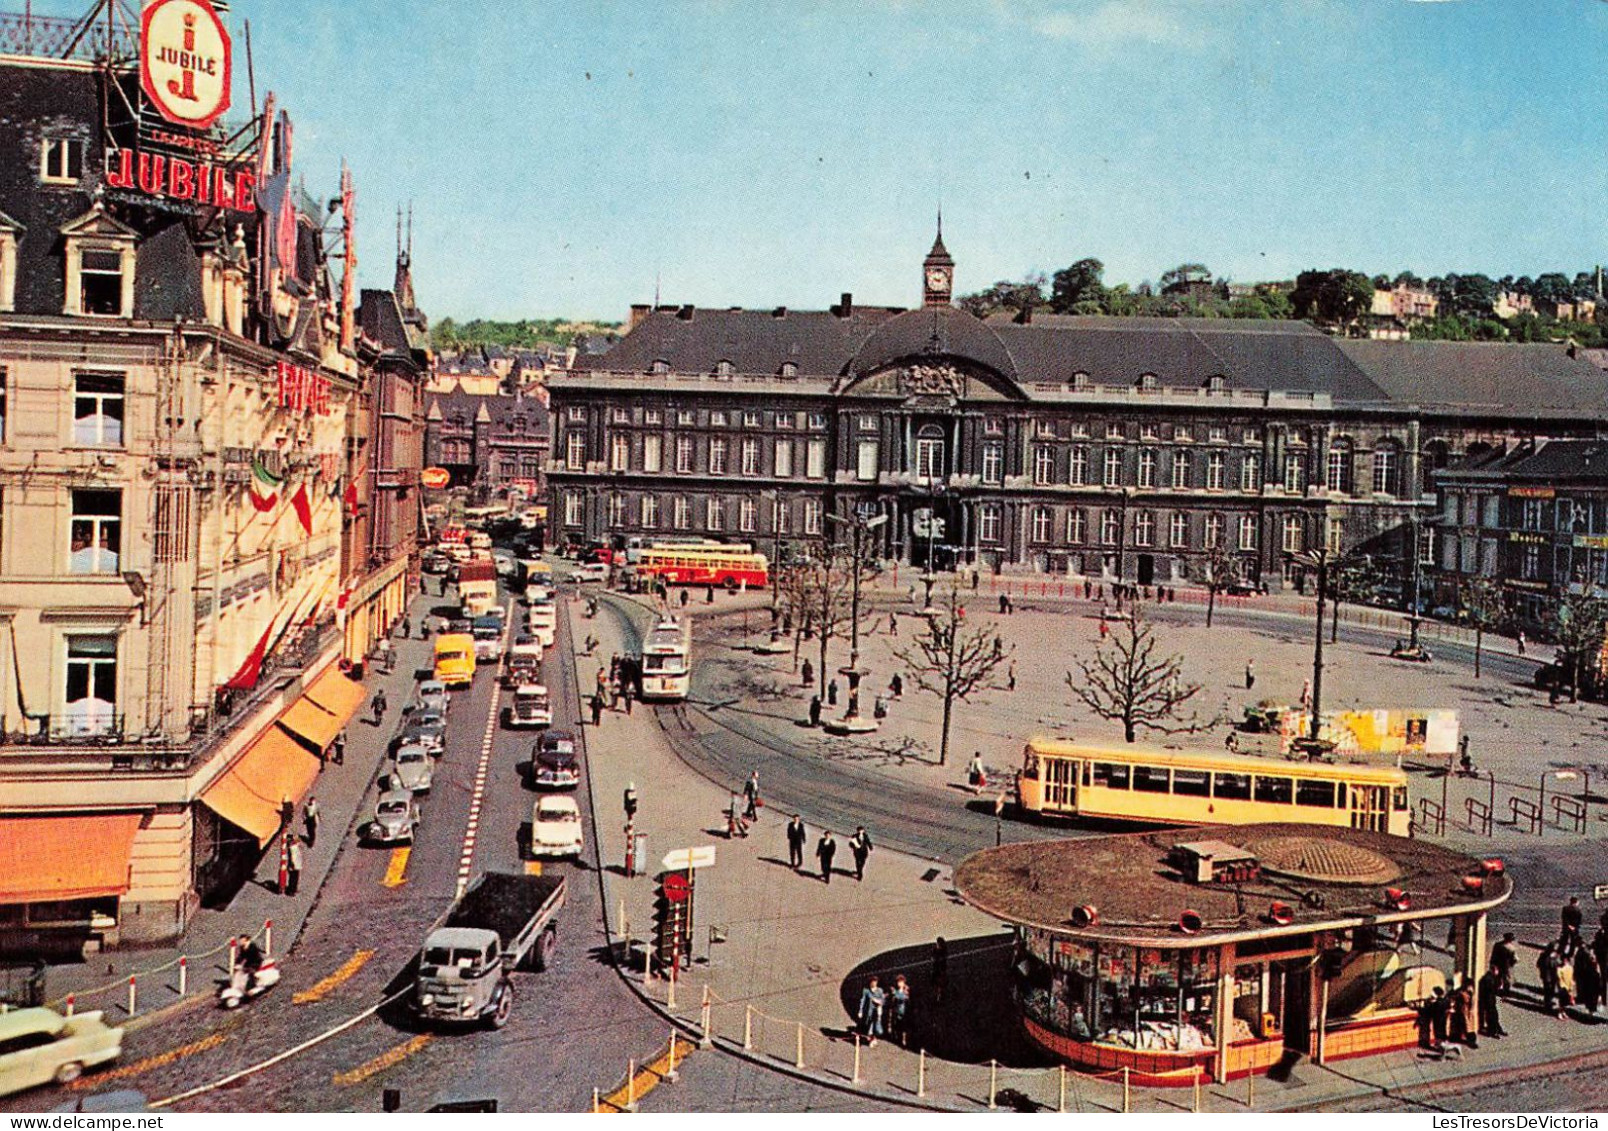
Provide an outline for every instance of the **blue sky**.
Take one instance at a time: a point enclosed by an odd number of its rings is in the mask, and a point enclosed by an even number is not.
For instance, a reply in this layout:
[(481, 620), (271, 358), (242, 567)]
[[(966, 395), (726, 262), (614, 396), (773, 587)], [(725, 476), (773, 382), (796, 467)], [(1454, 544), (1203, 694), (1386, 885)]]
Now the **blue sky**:
[(865, 303), (915, 304), (939, 200), (961, 292), (1094, 255), (1107, 263), (1107, 282), (1139, 282), (1189, 260), (1241, 281), (1289, 276), (1306, 267), (1531, 274), (1608, 260), (1608, 130), (1598, 76), (1608, 42), (1608, 4), (1598, 0), (1162, 0), (578, 2), (481, 0), (234, 0), (234, 26), (250, 18), (259, 91), (271, 87), (297, 120), (297, 160), (318, 196), (347, 157), (358, 180), (364, 282), (389, 283), (395, 203), (415, 201), (415, 271), (421, 302), (432, 315), (623, 317), (629, 302), (651, 299), (657, 274), (665, 301), (820, 309), (846, 290)]

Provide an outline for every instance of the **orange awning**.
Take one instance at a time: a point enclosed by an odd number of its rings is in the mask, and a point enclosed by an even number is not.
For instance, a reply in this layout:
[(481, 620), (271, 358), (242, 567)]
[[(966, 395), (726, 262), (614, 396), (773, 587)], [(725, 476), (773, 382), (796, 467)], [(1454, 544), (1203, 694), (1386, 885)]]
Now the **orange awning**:
[(309, 686), (305, 697), (339, 718), (343, 727), (356, 713), (366, 697), (367, 690), (362, 683), (353, 680), (336, 666), (332, 665)]
[(265, 846), (279, 830), (283, 801), (300, 802), (319, 773), (320, 761), (288, 734), (271, 726), (228, 770), (203, 791), (200, 800), (216, 814), (254, 835)]
[(140, 814), (123, 813), (99, 815), (11, 816), (0, 818), (0, 905), (121, 895), (129, 889), (129, 864), (133, 839), (141, 824)]
[(279, 726), (305, 740), (318, 750), (326, 749), (341, 730), (345, 727), (365, 696), (365, 689), (345, 676), (338, 668), (332, 666), (311, 683), (306, 691), (277, 722)]

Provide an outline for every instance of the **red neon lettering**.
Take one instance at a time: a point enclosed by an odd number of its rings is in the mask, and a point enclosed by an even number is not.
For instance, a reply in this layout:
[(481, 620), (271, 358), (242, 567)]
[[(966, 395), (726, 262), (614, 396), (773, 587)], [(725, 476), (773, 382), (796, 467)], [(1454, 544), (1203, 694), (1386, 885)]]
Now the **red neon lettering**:
[(233, 202), (234, 211), (251, 212), (256, 210), (254, 195), (255, 183), (255, 177), (252, 173), (245, 171), (236, 172)]
[(175, 158), (170, 161), (167, 194), (176, 199), (190, 199), (194, 194), (195, 188), (194, 167), (188, 162)]
[(211, 204), (213, 197), (212, 193), (214, 170), (210, 164), (202, 164), (197, 167), (195, 181), (195, 198), (199, 204)]
[(153, 155), (141, 153), (138, 162), (138, 186), (141, 191), (153, 195), (160, 195), (163, 189), (166, 158), (159, 154)]
[(106, 182), (110, 187), (121, 189), (128, 189), (134, 186), (133, 169), (133, 154), (131, 150), (125, 148), (118, 151), (116, 155), (117, 159), (115, 167), (107, 169)]

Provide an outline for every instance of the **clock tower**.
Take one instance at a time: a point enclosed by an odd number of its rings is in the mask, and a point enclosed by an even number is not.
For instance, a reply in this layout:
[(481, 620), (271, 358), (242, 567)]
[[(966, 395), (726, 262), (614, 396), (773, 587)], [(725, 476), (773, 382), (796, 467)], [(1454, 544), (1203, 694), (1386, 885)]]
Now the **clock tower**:
[(942, 238), (941, 210), (938, 215), (937, 235), (933, 245), (923, 262), (923, 308), (950, 306), (953, 295), (954, 261), (945, 248)]

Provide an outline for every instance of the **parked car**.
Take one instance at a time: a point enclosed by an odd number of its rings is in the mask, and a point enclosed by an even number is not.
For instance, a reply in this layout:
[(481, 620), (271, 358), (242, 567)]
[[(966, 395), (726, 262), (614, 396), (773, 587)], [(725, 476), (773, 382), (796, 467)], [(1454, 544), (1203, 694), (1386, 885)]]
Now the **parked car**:
[(388, 780), (390, 788), (415, 793), (428, 793), (433, 784), (433, 763), (427, 751), (422, 745), (407, 745), (399, 748), (393, 755)]
[(533, 805), (530, 850), (532, 856), (539, 858), (547, 857), (578, 858), (583, 851), (584, 841), (580, 812), (575, 798), (566, 794), (541, 796)]
[(406, 709), (410, 713), (429, 711), (440, 712), (444, 717), (450, 698), (450, 693), (443, 682), (436, 680), (426, 680), (419, 684), (412, 700)]
[(412, 793), (402, 790), (389, 790), (381, 793), (375, 802), (372, 819), (363, 829), (364, 840), (381, 844), (412, 843), (420, 820), (419, 810)]
[(407, 745), (421, 745), (433, 756), (439, 758), (444, 754), (446, 729), (444, 716), (438, 711), (432, 709), (414, 713), (395, 741), (395, 749)]
[(539, 684), (524, 684), (514, 690), (511, 704), (507, 710), (505, 722), (509, 728), (546, 727), (552, 723), (551, 707), (546, 687)]
[(68, 1018), (47, 1007), (31, 1007), (0, 1012), (0, 1095), (8, 1095), (52, 1082), (64, 1085), (78, 1079), (84, 1070), (111, 1062), (120, 1055), (123, 1028), (105, 1025), (101, 1011), (80, 1012)]

